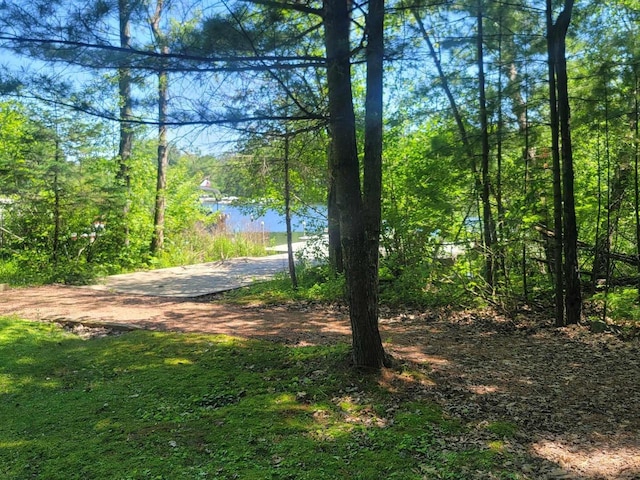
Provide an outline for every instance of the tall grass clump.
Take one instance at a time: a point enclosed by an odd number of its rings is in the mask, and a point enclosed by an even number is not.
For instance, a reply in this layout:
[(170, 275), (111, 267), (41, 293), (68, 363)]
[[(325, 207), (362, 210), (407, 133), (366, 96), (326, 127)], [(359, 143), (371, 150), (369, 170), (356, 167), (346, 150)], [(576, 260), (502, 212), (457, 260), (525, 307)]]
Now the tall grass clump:
[(162, 268), (223, 260), (230, 258), (249, 256), (261, 256), (266, 255), (265, 235), (268, 242), (268, 235), (262, 232), (228, 232), (224, 223), (208, 222), (198, 222), (167, 239), (164, 251), (150, 263), (155, 267)]

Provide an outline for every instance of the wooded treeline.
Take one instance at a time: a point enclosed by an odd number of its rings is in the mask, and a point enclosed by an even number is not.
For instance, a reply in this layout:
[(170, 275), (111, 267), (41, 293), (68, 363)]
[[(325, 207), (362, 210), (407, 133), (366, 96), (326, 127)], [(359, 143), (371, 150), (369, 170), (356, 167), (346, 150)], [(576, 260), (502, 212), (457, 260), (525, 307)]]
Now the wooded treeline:
[[(93, 221), (86, 235), (103, 235), (104, 241), (73, 250), (75, 257), (94, 263), (128, 266), (157, 257), (197, 218), (194, 184), (205, 173), (224, 193), (276, 199), (283, 206), (286, 177), (287, 205), (328, 202), (329, 262), (335, 274), (345, 274), (353, 330), (355, 364), (379, 368), (385, 361), (377, 326), (379, 294), (387, 301), (466, 303), (472, 295), (503, 305), (555, 302), (557, 326), (580, 321), (583, 297), (625, 281), (635, 288), (640, 281), (639, 147), (638, 36), (640, 10), (633, 1), (495, 1), (435, 2), (375, 0), (345, 4), (336, 0), (293, 2), (265, 0), (226, 2), (175, 0), (109, 0), (73, 2), (7, 1), (0, 4), (0, 46), (11, 54), (2, 71), (3, 121), (0, 125), (0, 194), (6, 199), (2, 247), (11, 252), (38, 252), (41, 264), (55, 263), (82, 222)], [(188, 129), (221, 129), (233, 129), (235, 146), (215, 160), (178, 149)]]

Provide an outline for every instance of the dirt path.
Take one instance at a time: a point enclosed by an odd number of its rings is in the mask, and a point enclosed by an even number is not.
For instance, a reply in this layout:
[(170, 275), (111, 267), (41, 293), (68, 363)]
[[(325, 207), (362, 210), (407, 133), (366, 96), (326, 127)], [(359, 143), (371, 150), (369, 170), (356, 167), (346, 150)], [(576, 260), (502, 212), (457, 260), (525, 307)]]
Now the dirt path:
[[(626, 343), (606, 334), (593, 335), (580, 328), (560, 329), (542, 328), (529, 318), (513, 321), (488, 312), (441, 312), (402, 313), (382, 312), (381, 330), (386, 349), (400, 362), (411, 362), (423, 367), (432, 381), (416, 384), (412, 391), (413, 396), (438, 401), (447, 413), (460, 419), (471, 428), (470, 434), (448, 438), (447, 449), (463, 449), (487, 443), (487, 422), (506, 419), (519, 427), (515, 438), (508, 438), (506, 451), (514, 454), (524, 479), (640, 479), (640, 346), (637, 341)], [(83, 322), (94, 326), (105, 323), (160, 330), (227, 334), (302, 345), (349, 341), (349, 325), (344, 308), (301, 304), (273, 307), (238, 307), (205, 302), (110, 293), (82, 288), (49, 286), (0, 292), (0, 315), (16, 315), (26, 319), (66, 322)]]
[(328, 310), (288, 311), (282, 307), (264, 308), (232, 306), (193, 300), (116, 293), (86, 288), (55, 286), (8, 290), (0, 293), (0, 315), (16, 315), (25, 319), (67, 322), (83, 322), (92, 326), (103, 324), (168, 331), (200, 332), (266, 339), (282, 339), (293, 343), (304, 342), (308, 336), (313, 338), (311, 342), (334, 342), (339, 339), (346, 340), (350, 332), (347, 318)]

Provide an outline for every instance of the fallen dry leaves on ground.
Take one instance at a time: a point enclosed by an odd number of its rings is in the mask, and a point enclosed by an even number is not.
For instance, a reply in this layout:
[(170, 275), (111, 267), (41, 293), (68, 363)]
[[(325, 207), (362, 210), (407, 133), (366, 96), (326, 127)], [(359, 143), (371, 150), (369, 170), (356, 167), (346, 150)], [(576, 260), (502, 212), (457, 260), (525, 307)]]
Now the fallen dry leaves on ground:
[[(592, 334), (584, 327), (552, 328), (547, 322), (529, 317), (509, 319), (492, 312), (462, 311), (441, 311), (390, 316), (382, 320), (383, 330), (391, 338), (387, 349), (399, 356), (430, 367), (429, 377), (436, 382), (435, 388), (425, 388), (423, 394), (436, 400), (451, 415), (474, 427), (481, 438), (484, 424), (494, 421), (511, 421), (519, 427), (515, 438), (508, 440), (508, 449), (530, 462), (521, 465), (521, 471), (534, 479), (550, 478), (603, 479), (640, 479), (640, 346), (637, 341), (625, 342), (610, 334)], [(462, 446), (474, 439), (458, 439)]]
[[(640, 344), (638, 340), (624, 341), (611, 334), (593, 334), (583, 327), (556, 329), (533, 312), (507, 319), (493, 311), (464, 311), (442, 310), (423, 312), (382, 310), (380, 326), (385, 346), (399, 364), (409, 363), (424, 371), (428, 380), (404, 386), (403, 395), (438, 402), (449, 416), (458, 419), (468, 427), (467, 434), (447, 437), (441, 447), (452, 451), (487, 444), (490, 435), (486, 427), (495, 421), (509, 422), (517, 427), (515, 435), (504, 437), (504, 451), (512, 454), (515, 469), (528, 479), (588, 479), (623, 480), (640, 479)], [(80, 334), (107, 333), (114, 328), (147, 328), (163, 330), (223, 333), (300, 345), (348, 341), (349, 329), (346, 308), (312, 304), (293, 304), (277, 306), (230, 307), (221, 304), (124, 295), (78, 288), (49, 286), (0, 292), (0, 315), (17, 315), (28, 319), (54, 321), (74, 326)], [(469, 471), (469, 478), (487, 478), (475, 473)]]

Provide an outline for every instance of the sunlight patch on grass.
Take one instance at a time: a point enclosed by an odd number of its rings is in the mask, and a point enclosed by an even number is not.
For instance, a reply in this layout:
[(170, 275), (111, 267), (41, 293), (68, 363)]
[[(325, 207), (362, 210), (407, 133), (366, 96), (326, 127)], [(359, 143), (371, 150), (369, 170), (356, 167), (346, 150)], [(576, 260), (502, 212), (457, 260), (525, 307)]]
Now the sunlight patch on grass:
[(167, 358), (163, 360), (166, 365), (180, 366), (178, 365), (191, 365), (194, 363), (190, 360), (185, 358)]
[(492, 441), (488, 443), (489, 450), (492, 452), (497, 453), (503, 453), (505, 450), (507, 445), (506, 445), (504, 441)]
[(21, 440), (17, 441), (0, 441), (0, 449), (12, 449), (17, 448), (24, 447), (28, 445), (28, 442)]
[(23, 357), (16, 360), (16, 364), (19, 365), (35, 365), (37, 360), (33, 357)]
[[(460, 478), (460, 472), (469, 465), (491, 471), (500, 469), (499, 458), (488, 454), (486, 462), (463, 452), (444, 459), (437, 436), (461, 430), (459, 423), (445, 417), (438, 407), (423, 400), (410, 400), (403, 388), (425, 382), (424, 374), (406, 367), (401, 377), (388, 384), (378, 374), (354, 374), (347, 364), (349, 345), (296, 347), (229, 337), (136, 331), (113, 337), (82, 341), (51, 325), (0, 319), (0, 381), (2, 430), (0, 434), (0, 478), (11, 480), (29, 478), (68, 479), (155, 478), (186, 480), (197, 478), (289, 478), (316, 480), (342, 478), (420, 480), (420, 467), (429, 462), (442, 478)], [(27, 357), (34, 362), (20, 362)]]

